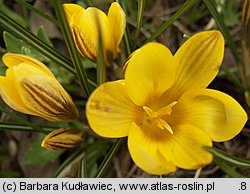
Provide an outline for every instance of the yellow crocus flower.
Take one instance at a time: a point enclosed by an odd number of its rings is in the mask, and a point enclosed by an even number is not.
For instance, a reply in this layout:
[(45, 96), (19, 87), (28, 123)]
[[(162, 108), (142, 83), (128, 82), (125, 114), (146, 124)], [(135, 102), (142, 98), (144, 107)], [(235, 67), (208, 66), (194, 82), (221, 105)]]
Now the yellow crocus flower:
[(44, 64), (37, 60), (33, 58), (24, 55), (18, 54), (12, 54), (8, 53), (3, 56), (2, 60), (8, 68), (6, 72), (6, 76), (0, 76), (0, 93), (3, 100), (13, 109), (22, 113), (39, 116), (44, 118), (50, 121), (71, 121), (75, 120), (78, 116), (78, 111), (72, 100), (70, 96), (64, 89), (60, 84), (55, 77), (51, 72)]
[(116, 58), (120, 43), (124, 33), (125, 29), (126, 21), (125, 14), (122, 9), (118, 3), (113, 2), (110, 7), (107, 15), (99, 9), (92, 7), (85, 9), (79, 5), (73, 4), (64, 4), (64, 8), (67, 18), (69, 25), (71, 29), (74, 40), (79, 52), (84, 56), (91, 60), (96, 61), (98, 53), (99, 40), (102, 40), (102, 44), (105, 54), (107, 64), (111, 64), (114, 59)]
[(224, 93), (211, 89), (205, 89), (216, 76), (221, 65), (224, 53), (224, 40), (222, 34), (218, 31), (207, 31), (196, 34), (186, 41), (173, 56), (171, 52), (164, 45), (157, 43), (149, 43), (132, 53), (125, 65), (125, 79), (123, 80), (104, 83), (93, 92), (87, 103), (87, 107), (86, 111), (89, 124), (94, 131), (101, 136), (111, 138), (119, 138), (128, 136), (128, 147), (131, 156), (136, 165), (145, 171), (152, 174), (166, 174), (175, 171), (177, 167), (190, 170), (197, 169), (212, 162), (212, 155), (206, 151), (202, 149), (202, 146), (212, 146), (212, 141), (219, 142), (226, 141), (236, 136), (242, 129), (247, 120), (247, 114), (235, 99)]

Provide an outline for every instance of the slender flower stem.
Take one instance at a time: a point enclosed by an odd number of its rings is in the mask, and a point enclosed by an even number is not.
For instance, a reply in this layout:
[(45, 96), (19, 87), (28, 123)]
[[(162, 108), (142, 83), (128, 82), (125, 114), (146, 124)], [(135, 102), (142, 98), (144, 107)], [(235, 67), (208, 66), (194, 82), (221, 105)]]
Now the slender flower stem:
[(56, 11), (60, 26), (65, 39), (72, 61), (79, 79), (82, 87), (87, 96), (89, 96), (91, 93), (88, 81), (87, 75), (84, 68), (82, 63), (78, 52), (75, 46), (71, 32), (71, 31), (68, 25), (67, 21), (62, 5), (61, 0), (54, 0), (55, 10)]
[(187, 0), (181, 8), (166, 22), (161, 26), (160, 26), (158, 30), (153, 33), (150, 37), (145, 40), (144, 44), (152, 41), (168, 28), (168, 27), (182, 15), (198, 1), (199, 0)]
[(133, 51), (136, 48), (137, 42), (139, 38), (140, 34), (140, 31), (142, 24), (145, 5), (145, 0), (138, 0), (138, 13), (137, 20), (136, 33), (135, 38), (133, 44)]
[(117, 139), (117, 140), (114, 144), (109, 151), (109, 152), (101, 164), (98, 170), (98, 172), (96, 176), (94, 177), (99, 178), (103, 177), (104, 174), (106, 170), (112, 159), (120, 147), (123, 142), (124, 138), (119, 138), (121, 139)]

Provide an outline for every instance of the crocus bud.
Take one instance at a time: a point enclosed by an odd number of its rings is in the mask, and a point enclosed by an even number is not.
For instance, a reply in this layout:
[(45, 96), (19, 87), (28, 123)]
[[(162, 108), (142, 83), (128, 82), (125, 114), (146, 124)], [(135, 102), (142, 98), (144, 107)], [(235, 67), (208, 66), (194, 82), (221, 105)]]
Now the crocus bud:
[(84, 135), (83, 130), (76, 128), (60, 128), (48, 134), (44, 139), (41, 145), (43, 147), (47, 149), (54, 150), (67, 150), (72, 149), (80, 145), (84, 140)]
[(52, 73), (44, 64), (37, 60), (33, 58), (23, 55), (6, 53), (2, 59), (4, 63), (8, 68), (6, 72), (6, 76), (0, 76), (0, 93), (2, 98), (10, 107), (19, 112), (27, 114), (39, 116), (50, 121), (62, 121), (66, 122), (75, 120), (78, 116), (78, 111), (70, 96), (64, 89), (60, 84)]
[(79, 5), (73, 4), (64, 4), (64, 8), (71, 31), (76, 45), (80, 53), (91, 60), (96, 61), (97, 59), (99, 42), (101, 39), (102, 48), (104, 49), (105, 57), (107, 64), (110, 64), (116, 57), (119, 49), (119, 45), (124, 34), (126, 21), (125, 14), (122, 9), (118, 3), (113, 2), (110, 7), (107, 15), (99, 9), (92, 7), (85, 9)]

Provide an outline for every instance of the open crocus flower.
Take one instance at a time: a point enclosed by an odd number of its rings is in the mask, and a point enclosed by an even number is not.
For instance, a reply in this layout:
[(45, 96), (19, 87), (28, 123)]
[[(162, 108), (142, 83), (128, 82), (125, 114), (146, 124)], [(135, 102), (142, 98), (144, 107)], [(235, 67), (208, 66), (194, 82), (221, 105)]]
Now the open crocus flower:
[(2, 60), (8, 68), (6, 72), (6, 76), (0, 76), (0, 93), (3, 100), (12, 108), (17, 111), (27, 114), (39, 116), (44, 118), (50, 121), (71, 121), (75, 120), (78, 116), (78, 111), (71, 98), (69, 95), (60, 84), (48, 68), (44, 64), (37, 60), (33, 58), (24, 55), (7, 53), (3, 56)]
[(132, 158), (136, 165), (145, 171), (152, 174), (165, 174), (175, 171), (177, 167), (192, 170), (197, 169), (212, 162), (212, 155), (201, 148), (204, 146), (212, 146), (212, 141), (220, 142), (229, 140), (238, 134), (243, 127), (247, 119), (247, 115), (240, 105), (231, 97), (224, 93), (211, 89), (205, 89), (216, 76), (223, 58), (224, 50), (224, 41), (220, 31), (209, 31), (196, 34), (183, 44), (173, 57), (172, 53), (164, 45), (157, 43), (149, 43), (132, 53), (125, 65), (125, 79), (106, 83), (100, 86), (94, 91), (89, 99), (86, 112), (89, 123), (92, 129), (102, 137), (117, 138), (128, 136), (128, 147)]
[(64, 8), (73, 36), (76, 45), (80, 53), (84, 56), (94, 61), (97, 59), (98, 51), (99, 41), (102, 40), (102, 45), (105, 51), (105, 55), (107, 64), (110, 64), (116, 57), (119, 49), (119, 45), (123, 36), (125, 29), (125, 25), (126, 21), (124, 12), (118, 3), (113, 2), (110, 7), (107, 15), (99, 9), (92, 7), (85, 9), (79, 5), (73, 4), (64, 4)]

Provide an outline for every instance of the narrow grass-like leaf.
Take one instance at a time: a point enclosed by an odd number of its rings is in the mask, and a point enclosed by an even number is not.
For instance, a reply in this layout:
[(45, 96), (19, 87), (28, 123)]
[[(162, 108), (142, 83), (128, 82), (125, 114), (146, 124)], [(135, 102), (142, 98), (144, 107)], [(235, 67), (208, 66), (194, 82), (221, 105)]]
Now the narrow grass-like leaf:
[(184, 14), (187, 10), (193, 6), (198, 0), (187, 0), (179, 10), (167, 21), (154, 32), (151, 36), (144, 41), (144, 44), (152, 41), (168, 28), (171, 24)]
[(135, 38), (133, 42), (133, 51), (136, 48), (137, 42), (139, 38), (140, 34), (140, 30), (142, 25), (143, 17), (145, 5), (145, 0), (138, 0), (138, 9), (137, 22), (136, 31)]
[(215, 156), (214, 161), (218, 166), (219, 166), (221, 170), (231, 177), (234, 178), (246, 178), (245, 176), (241, 174), (236, 171), (230, 166), (226, 164), (220, 160), (216, 157)]
[(238, 167), (245, 167), (250, 168), (250, 160), (247, 160), (235, 157), (236, 156), (232, 156), (228, 154), (223, 151), (213, 147), (214, 148), (210, 147), (204, 147), (204, 149), (208, 151), (218, 158), (219, 159), (225, 163)]
[(109, 151), (107, 155), (102, 162), (98, 170), (98, 172), (95, 177), (95, 178), (99, 178), (103, 177), (104, 173), (105, 173), (107, 168), (108, 168), (108, 166), (116, 153), (120, 147), (123, 142), (124, 138), (119, 138), (121, 139), (117, 139), (116, 141)]
[(222, 65), (221, 68), (221, 70), (225, 72), (231, 82), (239, 89), (243, 92), (245, 91), (245, 88), (237, 76), (226, 67)]
[(78, 170), (78, 178), (87, 178), (88, 177), (87, 172), (87, 157), (83, 156), (83, 157), (80, 162)]
[(126, 49), (126, 57), (127, 57), (131, 54), (132, 50), (132, 48), (130, 47), (132, 47), (130, 34), (127, 24), (126, 27), (124, 37), (124, 42)]
[(14, 112), (10, 111), (9, 110), (6, 106), (7, 105), (1, 104), (0, 105), (0, 110), (9, 116), (15, 119), (22, 124), (28, 126), (32, 128), (35, 128), (33, 123), (31, 123), (27, 121), (21, 117), (15, 114)]
[(27, 18), (24, 18), (17, 13), (6, 5), (5, 2), (7, 1), (1, 0), (0, 1), (0, 12), (1, 12), (9, 16), (10, 17), (19, 24), (24, 27), (28, 27), (28, 20), (25, 19)]
[(94, 6), (91, 0), (86, 0), (86, 2), (89, 7)]
[(51, 128), (40, 126), (33, 126), (33, 127), (26, 125), (18, 123), (12, 123), (4, 122), (0, 122), (0, 131), (22, 131), (37, 132), (47, 134), (53, 130), (53, 128)]
[(107, 62), (105, 51), (106, 53), (103, 43), (103, 39), (101, 25), (100, 21), (97, 15), (95, 17), (96, 23), (98, 27), (98, 51), (96, 63), (97, 63), (97, 85), (100, 85), (106, 81), (106, 65), (107, 67), (106, 60)]
[(64, 177), (66, 174), (67, 168), (71, 166), (73, 164), (80, 161), (83, 157), (84, 156), (88, 153), (92, 153), (94, 151), (98, 149), (103, 149), (103, 147), (105, 147), (106, 142), (100, 141), (99, 141), (95, 143), (90, 145), (86, 145), (78, 149), (67, 158), (56, 171), (52, 176), (53, 177)]
[(58, 21), (56, 19), (40, 10), (31, 5), (25, 1), (23, 0), (14, 0), (17, 2), (28, 9), (36, 13), (44, 18), (48, 20), (56, 25), (58, 25)]
[(76, 73), (74, 69), (71, 65), (71, 61), (67, 58), (58, 52), (52, 47), (48, 45), (42, 41), (28, 30), (18, 24), (4, 13), (0, 12), (0, 24), (5, 30), (9, 32), (13, 35), (21, 39), (28, 44), (36, 49), (47, 57), (49, 58), (57, 64), (59, 64), (67, 70), (72, 73), (76, 74)]
[(82, 147), (78, 149), (67, 158), (61, 165), (57, 170), (52, 176), (54, 178), (61, 177), (65, 177), (66, 174), (64, 174), (64, 170), (67, 170), (67, 166), (68, 167), (77, 162), (84, 156), (84, 152), (86, 149), (86, 147)]
[(85, 71), (84, 67), (81, 61), (80, 56), (74, 43), (70, 28), (69, 28), (67, 20), (63, 9), (61, 0), (54, 0), (55, 10), (56, 11), (60, 26), (68, 49), (74, 66), (76, 71), (82, 87), (86, 95), (89, 96), (91, 93), (90, 87), (88, 81), (87, 75)]
[(238, 66), (240, 62), (239, 54), (237, 50), (237, 48), (235, 42), (234, 42), (230, 33), (221, 16), (217, 11), (214, 5), (211, 0), (203, 0), (203, 1), (209, 10), (215, 20), (218, 27), (222, 32), (229, 47), (231, 51), (235, 61)]

